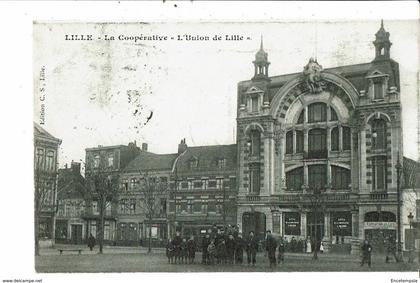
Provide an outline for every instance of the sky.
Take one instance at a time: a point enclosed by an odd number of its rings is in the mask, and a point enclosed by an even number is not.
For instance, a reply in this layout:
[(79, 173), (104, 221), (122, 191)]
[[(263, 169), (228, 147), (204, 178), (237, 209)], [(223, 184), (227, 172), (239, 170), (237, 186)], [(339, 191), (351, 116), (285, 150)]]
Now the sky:
[[(381, 23), (377, 21), (257, 22), (240, 23), (188, 22), (120, 23), (110, 24), (90, 23), (56, 23), (40, 22), (34, 24), (34, 121), (40, 123), (41, 103), (45, 110), (44, 128), (62, 141), (59, 158), (60, 168), (73, 160), (84, 162), (85, 148), (129, 143), (135, 140), (139, 146), (143, 142), (148, 143), (149, 151), (160, 153), (176, 152), (179, 141), (184, 137), (189, 146), (235, 143), (237, 82), (252, 78), (254, 69), (252, 63), (260, 45), (261, 35), (270, 62), (269, 75), (272, 76), (302, 71), (310, 57), (317, 57), (319, 63), (325, 68), (369, 62), (373, 60), (375, 52), (372, 42)], [(383, 22), (392, 42), (391, 57), (399, 63), (403, 114), (404, 155), (417, 160), (417, 128), (418, 92), (419, 49), (418, 42), (418, 24), (414, 21), (402, 21), (388, 20)], [(165, 36), (176, 38), (168, 41), (150, 40), (118, 40), (119, 36)], [(93, 34), (94, 41), (65, 41), (65, 34)], [(43, 65), (45, 69), (44, 93), (45, 100), (41, 101), (39, 74)], [(185, 39), (184, 35), (195, 37), (209, 36), (209, 41), (177, 40), (178, 35)], [(226, 35), (243, 36), (244, 40), (225, 40)], [(216, 35), (222, 36), (223, 40), (210, 40)], [(104, 40), (105, 36), (114, 36), (116, 40)]]

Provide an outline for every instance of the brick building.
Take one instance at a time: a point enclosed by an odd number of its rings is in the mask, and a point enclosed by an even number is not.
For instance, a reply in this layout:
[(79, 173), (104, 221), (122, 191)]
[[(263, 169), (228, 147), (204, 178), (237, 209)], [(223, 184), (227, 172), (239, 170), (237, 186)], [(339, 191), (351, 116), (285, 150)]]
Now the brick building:
[[(253, 61), (255, 73), (252, 79), (238, 83), (237, 135), (238, 153), (238, 181), (239, 187), (237, 221), (244, 232), (255, 230), (262, 235), (267, 228), (287, 237), (322, 239), (326, 250), (345, 248), (356, 253), (361, 239), (368, 238), (379, 248), (387, 236), (396, 234), (397, 192), (397, 175), (395, 167), (403, 152), (401, 116), (399, 66), (390, 56), (391, 46), (390, 35), (384, 28), (382, 23), (373, 42), (375, 49), (371, 62), (323, 69), (316, 59), (310, 59), (302, 72), (269, 77), (268, 71), (270, 63), (262, 44)], [(314, 205), (314, 196), (319, 203)]]
[(58, 160), (58, 150), (61, 143), (61, 140), (53, 136), (40, 126), (34, 122), (34, 170), (35, 200), (35, 224), (40, 246), (50, 246), (54, 244), (55, 220), (55, 212)]

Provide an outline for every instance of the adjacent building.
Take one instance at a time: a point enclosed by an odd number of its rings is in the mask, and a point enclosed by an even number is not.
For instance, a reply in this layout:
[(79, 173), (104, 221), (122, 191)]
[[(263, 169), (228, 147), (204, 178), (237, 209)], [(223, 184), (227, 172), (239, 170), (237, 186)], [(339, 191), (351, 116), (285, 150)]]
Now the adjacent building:
[(238, 198), (237, 221), (244, 233), (253, 230), (262, 235), (268, 229), (286, 237), (322, 239), (326, 250), (347, 249), (357, 254), (359, 241), (366, 238), (371, 240), (375, 248), (381, 248), (387, 236), (396, 234), (397, 196), (397, 173), (395, 166), (403, 159), (399, 66), (391, 57), (391, 47), (390, 34), (385, 29), (382, 22), (373, 42), (375, 51), (370, 62), (324, 69), (315, 59), (311, 58), (301, 72), (275, 76), (269, 76), (270, 63), (262, 44), (253, 61), (255, 73), (252, 79), (238, 83), (237, 133), (238, 165)]
[(53, 136), (40, 126), (34, 122), (34, 177), (35, 193), (34, 197), (35, 203), (35, 233), (38, 238), (40, 246), (50, 246), (54, 244), (56, 197), (58, 157), (58, 152), (61, 140)]

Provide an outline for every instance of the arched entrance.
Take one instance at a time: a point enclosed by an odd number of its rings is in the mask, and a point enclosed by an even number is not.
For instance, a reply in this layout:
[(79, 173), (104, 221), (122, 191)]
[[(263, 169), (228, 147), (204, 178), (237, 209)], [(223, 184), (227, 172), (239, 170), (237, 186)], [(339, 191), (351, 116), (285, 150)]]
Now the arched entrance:
[(266, 216), (264, 213), (260, 212), (245, 212), (242, 217), (242, 231), (245, 238), (249, 233), (249, 232), (253, 231), (255, 235), (258, 239), (264, 239), (266, 228)]

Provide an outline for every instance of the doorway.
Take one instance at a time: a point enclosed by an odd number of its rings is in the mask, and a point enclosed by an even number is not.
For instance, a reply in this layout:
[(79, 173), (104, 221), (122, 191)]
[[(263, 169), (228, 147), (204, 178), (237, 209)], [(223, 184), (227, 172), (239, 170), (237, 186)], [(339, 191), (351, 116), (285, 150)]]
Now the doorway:
[(72, 244), (82, 244), (82, 225), (78, 224), (72, 224), (71, 227), (71, 240)]
[(311, 212), (310, 211), (307, 215), (307, 236), (309, 236), (311, 240), (311, 246), (313, 251), (315, 247), (316, 247), (318, 251), (322, 240), (324, 236), (325, 227), (324, 226), (324, 213), (320, 212), (315, 213)]

